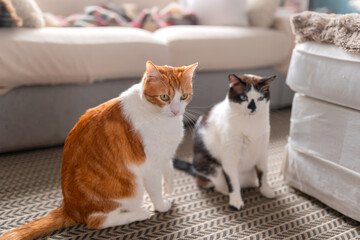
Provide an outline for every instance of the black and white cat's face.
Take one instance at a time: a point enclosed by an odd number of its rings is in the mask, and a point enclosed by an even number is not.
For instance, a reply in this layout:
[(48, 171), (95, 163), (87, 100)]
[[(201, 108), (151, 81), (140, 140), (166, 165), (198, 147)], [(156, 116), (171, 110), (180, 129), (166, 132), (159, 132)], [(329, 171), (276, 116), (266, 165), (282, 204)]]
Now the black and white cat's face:
[(270, 99), (270, 94), (269, 90), (270, 84), (277, 76), (273, 76), (268, 78), (264, 78), (259, 76), (251, 75), (243, 75), (239, 77), (232, 73), (229, 77), (230, 89), (229, 87), (228, 97), (231, 102), (237, 103), (240, 109), (243, 113), (251, 115), (261, 111), (263, 107), (267, 105)]

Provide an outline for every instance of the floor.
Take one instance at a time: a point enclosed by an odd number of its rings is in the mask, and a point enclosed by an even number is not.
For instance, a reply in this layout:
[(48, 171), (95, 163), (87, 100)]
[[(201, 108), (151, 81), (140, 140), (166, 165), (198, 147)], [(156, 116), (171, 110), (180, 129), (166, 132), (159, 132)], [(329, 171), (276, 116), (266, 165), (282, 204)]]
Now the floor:
[[(210, 190), (206, 191), (198, 189), (192, 177), (177, 170), (175, 176), (175, 188), (173, 194), (168, 198), (173, 202), (173, 206), (168, 213), (153, 213), (151, 219), (122, 226), (100, 230), (91, 230), (80, 224), (68, 228), (59, 230), (49, 235), (44, 239), (360, 239), (360, 231), (359, 222), (354, 221), (331, 209), (314, 199), (285, 185), (280, 175), (280, 168), (289, 128), (290, 109), (270, 113), (272, 130), (269, 151), (270, 181), (278, 195), (276, 199), (267, 199), (262, 197), (257, 189), (242, 189), (242, 194), (246, 207), (240, 211), (234, 211), (228, 208), (228, 197)], [(0, 155), (0, 234), (8, 230), (44, 216), (61, 203), (62, 199), (60, 183), (60, 171), (62, 155), (62, 147), (55, 147), (46, 149)], [(178, 150), (177, 157), (186, 160), (191, 160), (192, 151), (191, 144), (191, 130), (189, 127), (183, 143)], [(152, 209), (149, 198), (145, 197), (145, 207)]]

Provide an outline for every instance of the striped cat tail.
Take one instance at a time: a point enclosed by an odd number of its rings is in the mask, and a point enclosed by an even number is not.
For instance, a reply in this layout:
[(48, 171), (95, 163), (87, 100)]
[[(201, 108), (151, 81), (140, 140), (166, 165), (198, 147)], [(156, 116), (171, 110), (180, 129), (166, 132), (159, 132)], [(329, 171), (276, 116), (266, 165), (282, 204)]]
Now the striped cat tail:
[(0, 240), (28, 240), (40, 237), (55, 230), (65, 227), (69, 227), (70, 226), (75, 225), (76, 222), (65, 213), (62, 206), (60, 206), (47, 215), (41, 218), (9, 231), (4, 234), (0, 236)]

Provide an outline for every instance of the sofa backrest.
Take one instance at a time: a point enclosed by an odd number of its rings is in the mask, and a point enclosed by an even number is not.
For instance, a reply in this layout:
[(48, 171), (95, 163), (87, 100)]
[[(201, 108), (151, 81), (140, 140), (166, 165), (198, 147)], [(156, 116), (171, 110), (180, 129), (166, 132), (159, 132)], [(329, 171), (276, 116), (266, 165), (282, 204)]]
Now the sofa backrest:
[(173, 1), (169, 0), (35, 0), (43, 12), (48, 12), (60, 15), (69, 15), (69, 14), (81, 12), (85, 6), (104, 3), (109, 2), (114, 2), (118, 4), (128, 3), (137, 4), (139, 9), (148, 8), (155, 6), (162, 7)]

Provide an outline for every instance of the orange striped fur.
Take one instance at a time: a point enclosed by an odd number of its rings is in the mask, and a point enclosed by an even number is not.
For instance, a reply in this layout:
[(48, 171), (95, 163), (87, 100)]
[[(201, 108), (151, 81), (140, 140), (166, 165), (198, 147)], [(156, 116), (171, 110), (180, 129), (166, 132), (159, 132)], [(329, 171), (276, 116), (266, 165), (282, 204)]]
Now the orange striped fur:
[(70, 132), (65, 143), (63, 156), (62, 171), (62, 189), (64, 197), (64, 203), (67, 213), (77, 222), (90, 225), (89, 227), (98, 228), (98, 219), (91, 219), (91, 224), (87, 222), (89, 214), (96, 212), (109, 212), (119, 207), (119, 204), (108, 200), (113, 199), (129, 198), (136, 195), (136, 184), (133, 180), (137, 177), (126, 167), (131, 163), (139, 165), (145, 162), (145, 155), (139, 134), (132, 127), (121, 111), (121, 100), (117, 99), (113, 99), (95, 108), (89, 110), (83, 115), (75, 126)]

